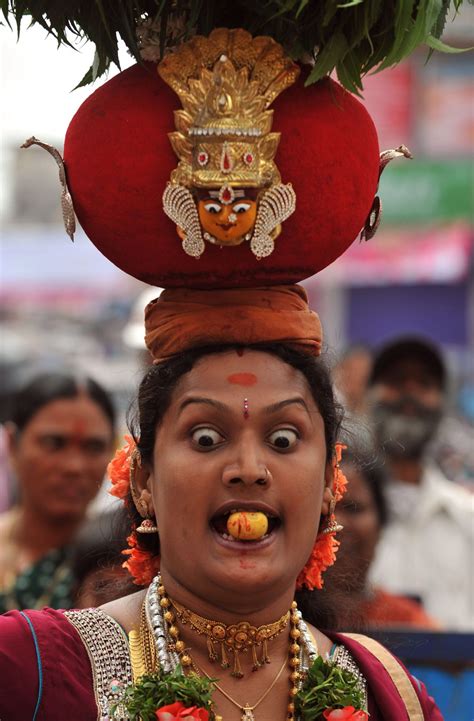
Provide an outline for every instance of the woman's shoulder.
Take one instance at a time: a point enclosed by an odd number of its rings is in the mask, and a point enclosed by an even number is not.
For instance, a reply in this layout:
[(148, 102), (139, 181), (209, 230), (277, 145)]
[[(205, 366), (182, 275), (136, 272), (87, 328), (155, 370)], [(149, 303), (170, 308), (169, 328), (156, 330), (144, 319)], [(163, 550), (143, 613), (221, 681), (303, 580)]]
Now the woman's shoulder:
[[(0, 717), (14, 721), (27, 718), (33, 718), (38, 708), (36, 718), (54, 721), (64, 718), (59, 709), (67, 709), (69, 719), (96, 719), (97, 709), (94, 699), (92, 673), (88, 655), (77, 631), (64, 612), (51, 609), (40, 610), (12, 611), (0, 616), (0, 676), (3, 690), (0, 694)], [(79, 717), (78, 704), (81, 704), (82, 712)]]
[(18, 649), (18, 643), (23, 652), (35, 651), (35, 639), (37, 643), (53, 635), (56, 641), (62, 635), (74, 639), (75, 633), (70, 623), (66, 619), (63, 611), (46, 608), (41, 611), (36, 610), (10, 611), (0, 616), (0, 659), (10, 652), (13, 657), (15, 649)]
[[(424, 685), (411, 675), (402, 662), (376, 640), (360, 634), (345, 634), (330, 634), (331, 638), (348, 649), (366, 680), (369, 693), (378, 711), (375, 715), (387, 721), (398, 721), (402, 719), (418, 719), (426, 721), (444, 721), (441, 713)], [(407, 715), (407, 709), (411, 709), (412, 715)]]

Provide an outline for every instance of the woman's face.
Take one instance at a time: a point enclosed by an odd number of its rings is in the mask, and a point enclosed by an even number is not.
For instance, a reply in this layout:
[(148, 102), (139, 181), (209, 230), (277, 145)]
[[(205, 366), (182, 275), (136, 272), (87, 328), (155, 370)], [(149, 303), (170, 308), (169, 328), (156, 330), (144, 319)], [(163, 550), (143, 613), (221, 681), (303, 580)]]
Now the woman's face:
[(99, 490), (111, 454), (113, 441), (111, 423), (100, 407), (85, 394), (72, 398), (61, 398), (45, 404), (28, 422), (21, 433), (12, 435), (11, 456), (12, 464), (20, 485), (22, 504), (35, 512), (52, 520), (79, 519), (83, 516), (89, 503)]
[(360, 469), (352, 463), (346, 463), (342, 462), (341, 467), (348, 480), (347, 491), (343, 499), (336, 508), (337, 520), (345, 527), (340, 535), (341, 545), (338, 556), (337, 571), (341, 571), (343, 566), (349, 568), (352, 576), (356, 572), (365, 579), (366, 574), (374, 555), (380, 532), (380, 521), (373, 495), (366, 479)]
[[(326, 448), (323, 422), (306, 380), (300, 372), (275, 357), (263, 352), (248, 351), (241, 355), (234, 351), (201, 358), (191, 371), (182, 377), (174, 392), (171, 404), (157, 430), (152, 470), (149, 483), (160, 535), (162, 571), (202, 598), (236, 598), (236, 588), (243, 594), (274, 594), (293, 586), (297, 575), (309, 557), (319, 525), (326, 472)], [(269, 535), (261, 541), (235, 541), (226, 537), (226, 519), (232, 510), (262, 511), (269, 517)]]

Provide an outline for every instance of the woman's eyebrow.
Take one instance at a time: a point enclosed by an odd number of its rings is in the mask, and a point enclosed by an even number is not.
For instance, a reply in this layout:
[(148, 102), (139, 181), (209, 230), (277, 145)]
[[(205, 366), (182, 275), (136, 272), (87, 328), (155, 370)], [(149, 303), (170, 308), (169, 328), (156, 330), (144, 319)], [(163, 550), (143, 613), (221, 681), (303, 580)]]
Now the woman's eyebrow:
[[(193, 396), (183, 400), (179, 407), (178, 415), (182, 413), (185, 408), (192, 404), (205, 404), (222, 411), (232, 411), (231, 407), (224, 403), (207, 397)], [(302, 397), (298, 396), (280, 401), (270, 405), (264, 408), (262, 411), (268, 414), (274, 413), (289, 405), (296, 404), (300, 406), (311, 416), (310, 408)]]
[(231, 410), (229, 406), (219, 401), (205, 397), (194, 396), (185, 399), (180, 405), (178, 415), (181, 414), (184, 409), (191, 404), (204, 404), (209, 405), (221, 411), (226, 411)]
[(310, 411), (306, 402), (302, 397), (298, 396), (298, 397), (289, 398), (273, 404), (268, 406), (263, 410), (267, 413), (273, 413), (278, 411), (285, 407), (293, 404), (297, 404), (301, 406), (309, 415), (311, 415)]

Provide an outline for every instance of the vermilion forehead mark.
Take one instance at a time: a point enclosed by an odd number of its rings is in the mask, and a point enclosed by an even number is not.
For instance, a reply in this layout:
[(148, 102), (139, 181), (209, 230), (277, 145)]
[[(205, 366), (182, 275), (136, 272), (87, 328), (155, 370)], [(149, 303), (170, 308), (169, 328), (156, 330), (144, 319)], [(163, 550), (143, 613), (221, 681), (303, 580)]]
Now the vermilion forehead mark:
[(229, 383), (238, 385), (247, 386), (252, 386), (257, 383), (258, 379), (256, 375), (252, 373), (241, 372), (230, 375), (227, 379)]
[(73, 440), (80, 441), (84, 438), (87, 430), (87, 423), (82, 419), (78, 419), (73, 424), (71, 436)]

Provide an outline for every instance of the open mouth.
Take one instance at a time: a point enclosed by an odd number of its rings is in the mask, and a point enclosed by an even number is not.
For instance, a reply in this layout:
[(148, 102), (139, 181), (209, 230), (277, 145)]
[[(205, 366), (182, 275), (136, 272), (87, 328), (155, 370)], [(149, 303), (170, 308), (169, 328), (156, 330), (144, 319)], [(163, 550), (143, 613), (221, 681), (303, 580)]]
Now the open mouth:
[[(253, 544), (261, 542), (267, 539), (279, 529), (282, 523), (280, 518), (276, 515), (267, 511), (263, 511), (259, 508), (242, 508), (238, 506), (231, 508), (222, 512), (218, 512), (210, 519), (209, 526), (224, 540), (236, 543)], [(228, 526), (229, 516), (240, 513), (249, 516), (253, 514), (264, 515), (266, 519), (267, 525), (266, 531), (262, 535), (257, 534), (254, 538), (237, 537), (229, 533)]]

